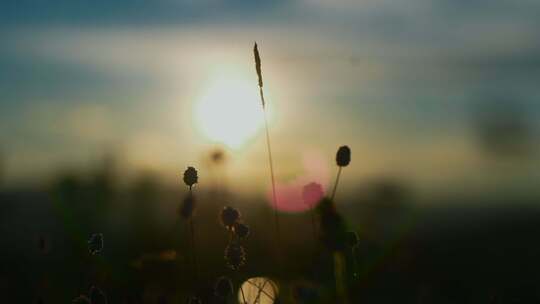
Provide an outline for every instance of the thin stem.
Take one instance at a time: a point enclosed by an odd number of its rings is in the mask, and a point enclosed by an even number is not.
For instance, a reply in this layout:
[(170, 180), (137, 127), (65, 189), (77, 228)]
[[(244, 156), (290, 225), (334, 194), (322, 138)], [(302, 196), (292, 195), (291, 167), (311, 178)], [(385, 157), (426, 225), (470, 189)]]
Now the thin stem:
[(331, 201), (334, 202), (334, 199), (336, 192), (340, 177), (342, 169), (342, 167), (340, 166), (338, 171), (334, 187), (332, 193), (331, 197)]
[(195, 235), (194, 229), (194, 225), (193, 216), (191, 216), (189, 221), (190, 225), (191, 238), (192, 248), (192, 252), (194, 265), (195, 271), (195, 276), (198, 280), (198, 267), (196, 250)]
[[(198, 267), (196, 250), (195, 233), (193, 215), (192, 213), (189, 219), (190, 231), (191, 238), (192, 252), (192, 256), (194, 265), (195, 273), (195, 278), (198, 279)], [(194, 195), (192, 193), (192, 188), (190, 185), (189, 189), (190, 195)]]
[(261, 99), (261, 103), (262, 105), (264, 111), (266, 107), (265, 97), (264, 99), (264, 93), (262, 87), (259, 87), (259, 91)]
[(275, 222), (277, 248), (279, 251), (281, 241), (280, 234), (280, 230), (278, 208), (278, 204), (276, 196), (275, 177), (274, 175), (273, 160), (271, 149), (270, 136), (269, 132), (267, 115), (265, 102), (262, 87), (259, 87), (260, 91), (261, 102), (263, 107), (265, 127), (266, 135), (266, 139), (268, 155), (270, 171), (272, 188), (272, 197), (273, 201)]

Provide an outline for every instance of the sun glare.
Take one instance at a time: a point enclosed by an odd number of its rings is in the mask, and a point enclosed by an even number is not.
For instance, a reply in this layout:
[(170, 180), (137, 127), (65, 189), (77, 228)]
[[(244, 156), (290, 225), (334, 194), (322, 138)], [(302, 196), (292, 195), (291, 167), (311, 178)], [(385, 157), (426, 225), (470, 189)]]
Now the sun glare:
[(238, 73), (217, 74), (211, 81), (195, 105), (195, 122), (198, 128), (206, 137), (212, 141), (222, 143), (232, 148), (237, 148), (242, 145), (248, 140), (254, 137), (263, 125), (264, 121), (263, 113), (261, 108), (256, 81)]

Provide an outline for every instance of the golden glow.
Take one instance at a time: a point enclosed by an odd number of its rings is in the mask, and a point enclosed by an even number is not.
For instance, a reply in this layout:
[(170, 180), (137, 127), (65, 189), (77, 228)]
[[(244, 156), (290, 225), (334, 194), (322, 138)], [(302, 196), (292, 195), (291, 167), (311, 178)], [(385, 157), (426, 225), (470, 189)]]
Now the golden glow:
[(211, 140), (217, 142), (225, 144), (232, 148), (237, 148), (253, 137), (260, 129), (264, 123), (264, 119), (258, 93), (258, 89), (255, 75), (247, 75), (226, 69), (223, 69), (211, 79), (208, 86), (200, 98), (196, 103), (194, 111), (195, 122), (201, 133)]

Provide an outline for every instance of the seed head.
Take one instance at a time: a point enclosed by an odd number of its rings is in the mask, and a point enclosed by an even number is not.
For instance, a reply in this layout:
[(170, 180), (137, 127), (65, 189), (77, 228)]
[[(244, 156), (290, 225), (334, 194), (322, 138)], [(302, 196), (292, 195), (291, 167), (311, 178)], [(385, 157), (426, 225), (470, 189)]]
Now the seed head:
[(180, 216), (184, 218), (184, 219), (188, 219), (193, 215), (195, 208), (196, 204), (196, 200), (194, 196), (191, 192), (189, 192), (184, 199), (184, 200), (181, 206), (178, 211)]
[(92, 234), (90, 238), (87, 243), (88, 243), (88, 249), (91, 255), (99, 254), (102, 251), (104, 246), (103, 235), (102, 233), (94, 233), (96, 234)]
[(184, 173), (183, 180), (187, 186), (191, 187), (198, 182), (198, 177), (197, 170), (193, 167), (189, 166), (185, 171)]
[(232, 295), (233, 293), (233, 285), (230, 279), (224, 276), (221, 277), (217, 279), (214, 290), (217, 296), (222, 298), (226, 298)]
[(255, 43), (254, 48), (254, 54), (256, 71), (258, 76), (258, 83), (260, 88), (264, 87), (263, 86), (262, 74), (261, 65), (261, 61), (257, 43)]
[(313, 182), (304, 186), (302, 196), (305, 204), (312, 208), (313, 207), (322, 199), (324, 195), (322, 187), (320, 184)]
[(237, 223), (239, 222), (235, 223), (233, 227), (233, 231), (235, 234), (237, 236), (242, 239), (246, 238), (248, 237), (250, 233), (250, 229), (248, 225), (241, 223)]
[(338, 150), (336, 156), (336, 161), (338, 166), (343, 167), (347, 166), (350, 162), (351, 158), (351, 151), (349, 147), (347, 146), (341, 146)]
[(244, 248), (239, 244), (235, 243), (231, 243), (226, 247), (225, 252), (225, 259), (228, 266), (233, 270), (237, 270), (246, 263), (246, 256)]
[(224, 226), (228, 229), (232, 229), (233, 225), (237, 222), (240, 217), (240, 214), (238, 210), (234, 208), (227, 206), (225, 207), (224, 207), (220, 214), (221, 221)]
[(98, 288), (94, 286), (92, 286), (90, 290), (90, 299), (92, 304), (107, 304), (107, 299), (105, 294)]

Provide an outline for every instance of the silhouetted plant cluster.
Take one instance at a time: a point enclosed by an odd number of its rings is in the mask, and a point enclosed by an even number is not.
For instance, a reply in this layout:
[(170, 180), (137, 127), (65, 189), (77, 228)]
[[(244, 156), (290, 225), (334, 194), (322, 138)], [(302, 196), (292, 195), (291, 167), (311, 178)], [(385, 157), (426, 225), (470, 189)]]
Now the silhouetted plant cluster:
[(227, 206), (223, 208), (220, 214), (221, 221), (223, 225), (229, 232), (229, 241), (226, 247), (224, 256), (228, 267), (229, 267), (233, 270), (237, 270), (246, 263), (246, 253), (244, 248), (241, 244), (241, 240), (247, 238), (250, 232), (249, 226), (241, 222), (241, 214), (237, 209)]
[[(337, 211), (335, 197), (343, 168), (349, 165), (351, 158), (351, 149), (347, 146), (340, 146), (337, 152), (336, 159), (338, 171), (330, 198), (325, 196), (323, 188), (319, 183), (313, 182), (306, 185), (302, 190), (301, 197), (311, 213), (312, 232), (315, 238), (321, 241), (325, 248), (335, 256), (334, 265), (335, 269), (336, 291), (338, 295), (345, 299), (342, 279), (346, 261), (341, 256), (346, 252), (353, 256), (359, 242), (357, 233), (348, 231), (344, 219)], [(245, 265), (247, 260), (244, 242), (250, 235), (250, 227), (244, 223), (241, 213), (233, 207), (226, 206), (219, 212), (219, 218), (228, 235), (228, 241), (223, 254), (226, 266), (237, 273), (240, 268)], [(182, 179), (188, 190), (177, 209), (178, 217), (186, 222), (189, 226), (191, 254), (196, 287), (199, 283), (199, 279), (197, 259), (195, 224), (194, 223), (197, 201), (194, 191), (194, 186), (199, 183), (198, 171), (192, 166), (188, 166), (183, 173)], [(277, 199), (271, 145), (266, 111), (267, 105), (264, 99), (261, 60), (257, 44), (254, 44), (254, 52), (255, 64), (261, 101), (265, 119), (266, 139), (272, 191), (272, 200), (274, 212), (274, 221), (276, 242), (274, 247), (279, 251), (283, 250), (280, 235), (279, 207)], [(226, 303), (228, 298), (234, 295), (234, 286), (232, 280), (225, 276), (221, 276), (215, 281), (212, 297)], [(88, 294), (80, 294), (72, 303), (85, 304), (107, 304), (107, 297), (99, 288), (92, 286)], [(318, 293), (308, 285), (306, 286), (298, 286), (293, 291), (293, 297), (299, 302), (317, 301)], [(103, 233), (93, 233), (88, 241), (88, 252), (93, 256), (100, 254), (104, 247)], [(203, 303), (198, 294), (187, 298), (187, 304), (199, 304)], [(221, 162), (225, 156), (219, 151), (211, 155), (213, 161), (217, 163)], [(239, 289), (244, 304), (248, 304), (241, 283)], [(264, 284), (258, 291), (255, 304), (264, 290)], [(44, 252), (45, 241), (40, 239), (39, 246)], [(278, 300), (276, 295), (268, 295), (276, 304)], [(160, 295), (160, 299), (165, 302), (165, 297)]]

